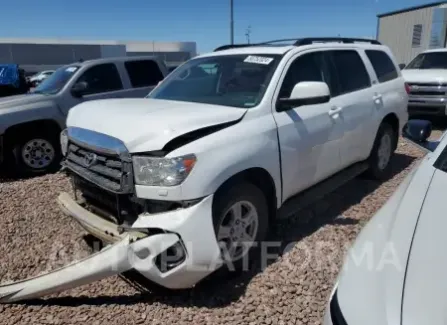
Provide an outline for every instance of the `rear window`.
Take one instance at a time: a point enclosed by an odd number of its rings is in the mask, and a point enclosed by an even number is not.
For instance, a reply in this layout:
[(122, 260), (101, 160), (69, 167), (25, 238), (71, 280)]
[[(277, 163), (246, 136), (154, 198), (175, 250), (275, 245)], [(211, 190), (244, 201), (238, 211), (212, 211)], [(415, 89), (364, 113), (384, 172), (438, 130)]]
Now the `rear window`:
[(129, 76), (132, 87), (136, 88), (139, 87), (154, 86), (158, 84), (164, 77), (162, 73), (159, 68), (158, 64), (154, 61), (150, 60), (138, 60), (134, 61), (129, 61), (125, 62), (125, 67)]
[(391, 59), (385, 52), (376, 50), (365, 50), (366, 54), (371, 62), (372, 65), (376, 73), (378, 79), (380, 83), (389, 81), (397, 78), (398, 74), (396, 69)]

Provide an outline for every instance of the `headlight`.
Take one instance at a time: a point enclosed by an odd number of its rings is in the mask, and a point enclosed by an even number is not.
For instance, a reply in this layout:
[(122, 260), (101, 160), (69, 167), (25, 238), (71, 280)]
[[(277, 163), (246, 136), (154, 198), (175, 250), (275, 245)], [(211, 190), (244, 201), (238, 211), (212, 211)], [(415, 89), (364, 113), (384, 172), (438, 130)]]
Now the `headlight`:
[(61, 151), (64, 157), (65, 156), (66, 156), (68, 148), (68, 134), (67, 129), (64, 129), (61, 133), (60, 135)]
[(157, 186), (175, 186), (181, 184), (189, 174), (193, 168), (196, 162), (196, 157), (193, 155), (188, 155), (186, 156), (171, 158), (148, 157), (140, 156), (136, 156), (132, 157), (136, 184), (140, 185)]

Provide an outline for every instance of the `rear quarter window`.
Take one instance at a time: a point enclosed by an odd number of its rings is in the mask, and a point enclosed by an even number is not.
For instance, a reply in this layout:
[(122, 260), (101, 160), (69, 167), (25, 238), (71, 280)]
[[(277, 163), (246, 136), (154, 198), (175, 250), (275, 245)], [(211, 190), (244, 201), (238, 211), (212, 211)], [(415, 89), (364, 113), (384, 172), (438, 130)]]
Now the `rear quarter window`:
[(389, 81), (398, 78), (398, 73), (396, 69), (394, 64), (388, 54), (383, 51), (377, 50), (367, 50), (365, 51), (374, 69), (377, 76), (379, 82), (381, 83)]
[(125, 62), (125, 67), (129, 76), (132, 87), (136, 88), (141, 87), (154, 86), (158, 84), (164, 77), (158, 65), (155, 61), (151, 60), (134, 60)]

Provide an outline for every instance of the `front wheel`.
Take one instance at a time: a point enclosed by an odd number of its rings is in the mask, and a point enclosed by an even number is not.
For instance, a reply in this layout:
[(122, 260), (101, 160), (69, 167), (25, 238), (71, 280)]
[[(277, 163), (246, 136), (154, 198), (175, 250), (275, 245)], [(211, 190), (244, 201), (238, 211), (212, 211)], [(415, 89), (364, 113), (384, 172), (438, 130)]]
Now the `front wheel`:
[[(245, 259), (249, 259), (257, 249), (265, 238), (267, 233), (269, 220), (268, 215), (269, 211), (265, 196), (261, 190), (253, 184), (247, 183), (238, 183), (222, 191), (217, 193), (213, 207), (213, 222), (217, 241), (221, 249), (221, 255), (228, 269), (236, 271), (241, 271), (244, 265), (248, 265), (247, 263), (243, 263)], [(246, 260), (249, 264), (250, 260)]]
[(15, 162), (14, 171), (21, 176), (39, 175), (54, 171), (58, 169), (61, 156), (60, 146), (58, 142), (57, 136), (53, 136), (43, 133), (42, 134), (36, 133), (36, 134), (25, 136), (17, 140), (13, 147), (13, 154)]

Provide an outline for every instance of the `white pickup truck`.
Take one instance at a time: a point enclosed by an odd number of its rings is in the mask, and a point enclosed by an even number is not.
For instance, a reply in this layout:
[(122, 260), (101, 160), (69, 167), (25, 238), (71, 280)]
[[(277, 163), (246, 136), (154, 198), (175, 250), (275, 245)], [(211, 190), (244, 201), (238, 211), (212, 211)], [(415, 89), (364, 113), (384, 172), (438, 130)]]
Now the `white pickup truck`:
[(83, 261), (34, 279), (0, 287), (0, 301), (8, 302), (33, 297), (85, 283), (131, 269), (136, 270), (151, 281), (170, 289), (189, 288), (221, 267), (241, 269), (260, 246), (277, 217), (290, 215), (296, 205), (301, 207), (364, 171), (376, 178), (386, 177), (401, 129), (407, 121), (407, 92), (399, 69), (388, 48), (373, 40), (309, 38), (292, 41), (284, 40), (254, 45), (224, 46), (211, 53), (194, 58), (176, 69), (144, 99), (113, 99), (82, 103), (71, 110), (61, 140), (65, 168), (72, 177), (75, 194), (62, 193), (58, 200), (63, 211), (77, 221), (89, 232), (105, 242), (114, 244)]
[(423, 52), (418, 55), (402, 70), (402, 74), (409, 87), (409, 96), (408, 109), (410, 115), (431, 116), (438, 116), (443, 117), (447, 116), (447, 48), (440, 49), (428, 50)]

